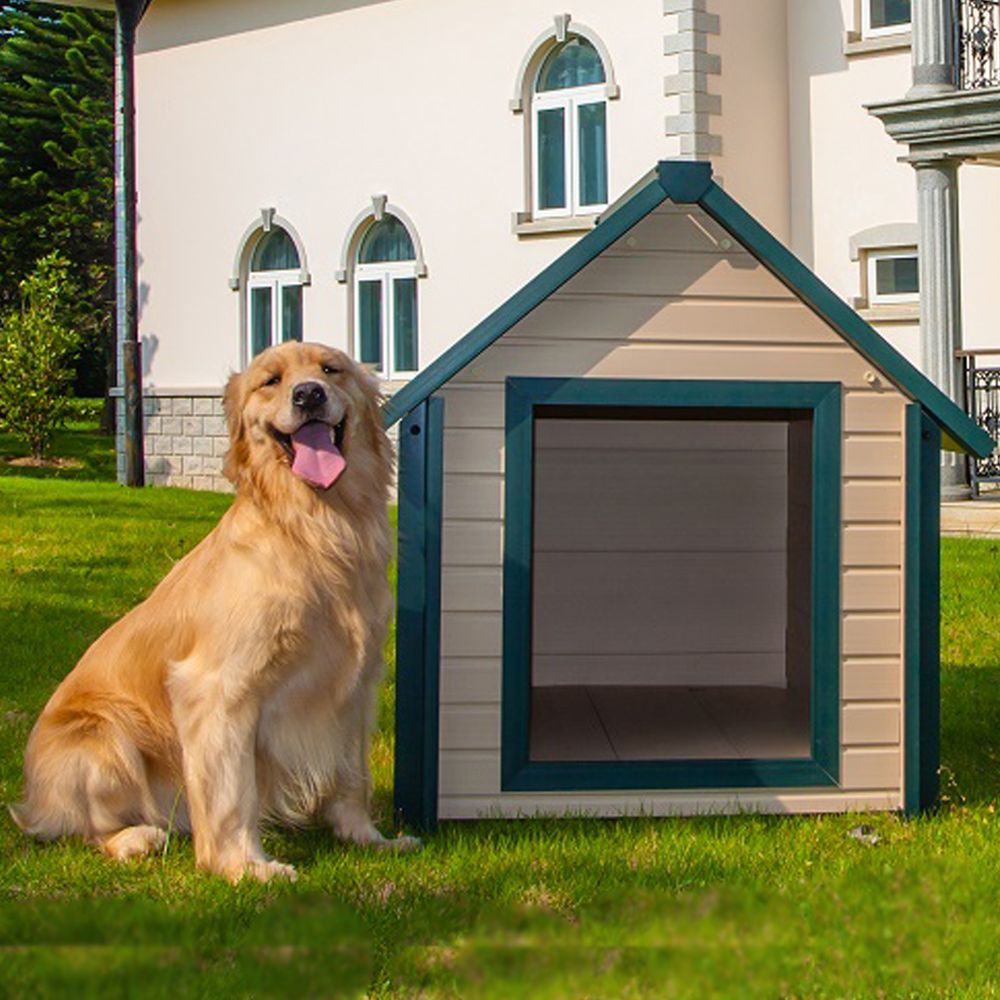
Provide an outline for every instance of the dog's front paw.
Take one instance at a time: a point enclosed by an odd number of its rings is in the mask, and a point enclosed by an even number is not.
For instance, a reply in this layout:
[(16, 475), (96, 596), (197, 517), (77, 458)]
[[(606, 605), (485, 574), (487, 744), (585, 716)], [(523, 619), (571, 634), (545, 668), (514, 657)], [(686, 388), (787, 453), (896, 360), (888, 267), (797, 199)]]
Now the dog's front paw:
[(282, 879), (294, 882), (297, 878), (297, 873), (293, 866), (274, 860), (256, 860), (247, 862), (238, 869), (227, 873), (227, 877), (234, 885), (246, 877), (264, 883), (268, 882), (274, 879)]
[(421, 839), (417, 837), (405, 835), (401, 835), (393, 839), (384, 838), (374, 843), (377, 848), (385, 850), (403, 853), (418, 850), (422, 848), (423, 844)]

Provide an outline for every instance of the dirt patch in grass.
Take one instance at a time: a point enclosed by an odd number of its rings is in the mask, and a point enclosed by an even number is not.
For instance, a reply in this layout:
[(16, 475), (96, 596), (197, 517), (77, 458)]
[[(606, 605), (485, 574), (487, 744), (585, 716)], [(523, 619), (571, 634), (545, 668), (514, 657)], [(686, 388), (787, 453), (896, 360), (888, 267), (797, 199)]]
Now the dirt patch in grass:
[(21, 468), (68, 469), (81, 469), (84, 463), (76, 459), (59, 457), (45, 458), (37, 458), (30, 456), (19, 456), (15, 457), (5, 457), (4, 461), (9, 466)]

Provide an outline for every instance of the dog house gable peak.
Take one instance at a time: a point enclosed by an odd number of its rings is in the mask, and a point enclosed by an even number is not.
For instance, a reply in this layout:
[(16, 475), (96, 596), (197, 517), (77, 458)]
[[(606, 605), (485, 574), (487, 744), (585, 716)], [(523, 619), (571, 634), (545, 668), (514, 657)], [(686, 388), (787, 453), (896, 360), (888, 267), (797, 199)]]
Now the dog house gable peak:
[(875, 377), (888, 380), (911, 400), (919, 404), (942, 431), (942, 446), (984, 457), (992, 453), (995, 441), (951, 400), (734, 199), (713, 179), (711, 164), (702, 161), (666, 160), (657, 164), (603, 213), (597, 225), (446, 351), (388, 401), (383, 412), (385, 426), (392, 426), (446, 383), (667, 199), (674, 204), (697, 206), (734, 238), (746, 251), (873, 365)]

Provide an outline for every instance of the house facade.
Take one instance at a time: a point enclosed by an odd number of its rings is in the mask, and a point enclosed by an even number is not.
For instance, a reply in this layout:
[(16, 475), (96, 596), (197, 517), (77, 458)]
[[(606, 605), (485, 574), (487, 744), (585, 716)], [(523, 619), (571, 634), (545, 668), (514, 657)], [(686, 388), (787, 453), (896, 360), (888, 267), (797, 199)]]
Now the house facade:
[[(903, 0), (634, 0), (623, 7), (587, 0), (557, 10), (537, 0), (511, 0), (500, 8), (475, 0), (153, 0), (139, 26), (136, 48), (139, 286), (147, 483), (223, 489), (221, 388), (227, 376), (266, 344), (297, 336), (332, 343), (379, 370), (390, 395), (451, 346), (463, 333), (584, 235), (652, 161), (676, 158), (710, 160), (716, 180), (912, 362), (926, 368), (919, 327), (918, 193), (907, 151), (868, 106), (899, 102), (913, 85), (911, 4)], [(962, 153), (961, 198), (954, 201), (961, 281), (949, 300), (959, 311), (961, 347), (995, 344), (992, 242), (1000, 224), (1000, 181), (987, 146)]]

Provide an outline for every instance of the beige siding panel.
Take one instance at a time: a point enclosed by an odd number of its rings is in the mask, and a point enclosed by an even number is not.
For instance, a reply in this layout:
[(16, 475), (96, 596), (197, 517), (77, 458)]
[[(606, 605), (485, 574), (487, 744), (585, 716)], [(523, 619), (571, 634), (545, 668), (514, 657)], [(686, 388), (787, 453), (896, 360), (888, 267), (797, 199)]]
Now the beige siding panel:
[(455, 429), (447, 428), (444, 433), (444, 473), (483, 473), (498, 474), (502, 468), (502, 455), (504, 444), (504, 432), (500, 430), (476, 429)]
[(499, 522), (451, 521), (445, 520), (443, 524), (442, 541), (442, 564), (452, 566), (497, 566), (502, 564), (502, 527)]
[(785, 558), (783, 553), (674, 553), (666, 561), (660, 553), (560, 553), (536, 553), (534, 572), (536, 588), (533, 650), (536, 655), (654, 655), (658, 653), (778, 653), (784, 649)]
[(439, 815), (442, 820), (461, 819), (506, 818), (515, 819), (536, 816), (580, 815), (614, 817), (642, 815), (667, 816), (693, 816), (717, 814), (750, 813), (772, 814), (892, 811), (901, 808), (902, 796), (895, 786), (885, 790), (810, 792), (725, 792), (674, 793), (636, 792), (629, 795), (621, 793), (571, 793), (562, 796), (542, 793), (472, 794), (458, 793), (441, 797), (439, 804)]
[(848, 433), (857, 432), (869, 432), (892, 433), (902, 435), (904, 429), (906, 400), (894, 389), (879, 391), (865, 391), (849, 392), (845, 395), (844, 418), (844, 431)]
[(895, 791), (863, 792), (822, 796), (802, 794), (775, 796), (745, 794), (724, 798), (717, 795), (700, 797), (691, 794), (673, 797), (650, 795), (644, 797), (624, 798), (620, 795), (604, 797), (586, 794), (563, 800), (524, 795), (494, 796), (458, 796), (441, 799), (439, 816), (443, 820), (501, 818), (516, 819), (566, 815), (604, 817), (642, 816), (675, 817), (741, 813), (780, 814), (807, 814), (882, 811), (893, 811), (901, 808), (901, 795)]
[(444, 400), (446, 425), (449, 429), (462, 428), (503, 428), (504, 390), (498, 387), (478, 386), (473, 387), (451, 384), (441, 394)]
[(900, 527), (890, 527), (859, 525), (847, 525), (843, 533), (843, 564), (848, 567), (897, 566), (901, 565), (902, 543), (902, 532)]
[(848, 521), (879, 521), (900, 523), (903, 519), (904, 493), (902, 481), (896, 480), (887, 482), (855, 480), (845, 483), (843, 494), (843, 518)]
[(439, 787), (441, 796), (456, 795), (497, 794), (500, 788), (500, 755), (498, 750), (491, 751), (442, 751), (439, 756)]
[(844, 477), (900, 477), (904, 470), (903, 440), (899, 436), (861, 436), (854, 434), (848, 434), (845, 441), (843, 473)]
[[(638, 252), (661, 250), (687, 251), (694, 253), (712, 252), (717, 253), (725, 251), (734, 256), (748, 257), (747, 252), (713, 219), (698, 207), (675, 206), (671, 203), (664, 203), (643, 219), (623, 236), (614, 242), (606, 253)], [(747, 264), (756, 264), (751, 257)], [(719, 246), (725, 240), (728, 247)]]
[(440, 747), (442, 751), (453, 750), (498, 750), (500, 746), (500, 718), (499, 705), (486, 706), (468, 705), (446, 705), (442, 706), (440, 716)]
[(584, 685), (591, 686), (623, 685), (652, 686), (663, 684), (698, 686), (757, 685), (784, 686), (786, 663), (785, 651), (754, 654), (744, 652), (732, 654), (721, 653), (634, 655), (617, 654), (610, 656), (591, 655), (534, 656), (533, 669), (536, 683), (552, 687)]
[[(582, 456), (567, 450), (540, 453), (535, 482), (535, 544), (543, 551), (606, 551), (663, 552), (778, 551), (786, 548), (786, 455), (782, 452), (695, 451), (654, 453), (621, 449)], [(739, 489), (738, 502), (733, 491)]]
[(441, 652), (443, 657), (472, 658), (496, 657), (501, 650), (502, 636), (501, 613), (475, 612), (453, 612), (445, 610), (442, 615), (442, 631)]
[(902, 695), (902, 663), (900, 659), (844, 659), (842, 676), (842, 696), (845, 701), (860, 700), (883, 700), (900, 699)]
[(501, 695), (501, 676), (502, 670), (500, 658), (484, 658), (442, 659), (440, 686), (440, 699), (442, 704), (475, 704), (498, 705)]
[[(535, 425), (535, 447), (537, 452), (566, 450), (591, 453), (598, 449), (637, 451), (688, 452), (705, 450), (742, 453), (777, 451), (784, 455), (788, 435), (786, 423), (766, 421), (658, 420), (574, 419), (542, 418)], [(656, 456), (641, 455), (637, 457), (654, 460)], [(731, 455), (723, 460), (731, 462)]]
[(497, 612), (501, 611), (502, 595), (502, 570), (498, 567), (466, 567), (445, 565), (442, 569), (442, 607), (450, 611), (462, 611)]
[(747, 255), (737, 255), (731, 259), (710, 253), (690, 254), (668, 252), (635, 252), (605, 254), (593, 260), (563, 286), (566, 292), (654, 296), (732, 296), (791, 299), (791, 293), (761, 265)]
[(803, 304), (795, 300), (779, 301), (770, 299), (724, 298), (672, 298), (611, 294), (586, 294), (559, 292), (518, 323), (507, 336), (519, 339), (563, 337), (573, 340), (604, 340), (616, 338), (660, 342), (751, 342), (791, 344), (843, 344), (842, 339)]
[(736, 345), (709, 346), (632, 344), (619, 341), (539, 341), (530, 343), (503, 338), (456, 376), (465, 384), (472, 382), (502, 383), (507, 376), (529, 376), (631, 378), (784, 380), (812, 380), (840, 381), (850, 387), (863, 386), (868, 363), (847, 346), (784, 347), (780, 346)]
[(859, 615), (854, 613), (845, 614), (843, 630), (843, 652), (845, 656), (858, 655), (881, 656), (901, 653), (902, 641), (901, 637), (902, 627), (900, 616), (896, 614)]
[(445, 519), (498, 521), (502, 519), (503, 505), (503, 477), (498, 474), (444, 474), (443, 515)]
[(884, 570), (880, 569), (874, 570), (853, 569), (845, 572), (843, 580), (843, 610), (848, 611), (899, 611), (901, 607), (902, 580), (899, 571), (894, 569)]
[(849, 704), (843, 709), (843, 729), (842, 740), (845, 745), (870, 745), (885, 744), (898, 745), (900, 741), (900, 709), (897, 704), (887, 705)]
[(844, 788), (856, 790), (898, 788), (901, 778), (901, 752), (895, 748), (849, 748), (842, 753), (841, 783)]

